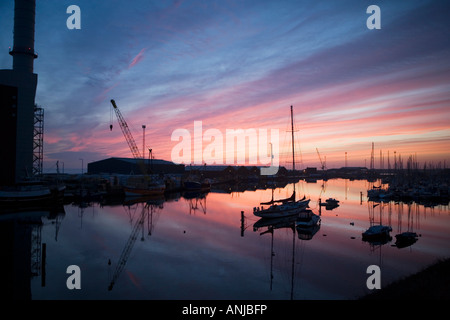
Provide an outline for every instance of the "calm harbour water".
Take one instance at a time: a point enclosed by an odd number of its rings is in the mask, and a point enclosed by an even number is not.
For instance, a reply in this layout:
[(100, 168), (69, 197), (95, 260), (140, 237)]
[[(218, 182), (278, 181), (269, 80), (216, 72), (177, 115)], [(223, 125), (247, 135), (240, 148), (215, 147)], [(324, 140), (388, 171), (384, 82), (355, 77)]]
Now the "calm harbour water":
[[(143, 202), (113, 205), (94, 203), (85, 206), (65, 205), (63, 214), (53, 218), (41, 217), (43, 224), (39, 229), (40, 242), (46, 246), (45, 270), (40, 269), (30, 280), (31, 299), (41, 300), (66, 299), (165, 299), (170, 300), (199, 299), (220, 300), (224, 299), (277, 300), (355, 299), (370, 292), (366, 285), (368, 265), (380, 266), (382, 287), (400, 278), (417, 272), (441, 258), (450, 257), (450, 215), (448, 206), (425, 207), (414, 203), (375, 203), (367, 201), (367, 190), (372, 186), (368, 181), (335, 179), (313, 183), (301, 181), (295, 185), (297, 198), (305, 195), (311, 199), (310, 208), (322, 217), (320, 229), (308, 240), (300, 239), (298, 232), (289, 227), (276, 229), (271, 233), (265, 233), (267, 228), (254, 229), (253, 225), (259, 219), (252, 214), (253, 207), (272, 199), (272, 189), (228, 193), (212, 191), (202, 197), (189, 199), (181, 197), (165, 201), (152, 200), (146, 208)], [(362, 232), (369, 228), (371, 219), (392, 226), (392, 240), (382, 245), (372, 245), (362, 240)], [(418, 241), (409, 247), (399, 248), (395, 246), (395, 234), (411, 230), (419, 234)], [(79, 265), (81, 289), (68, 290), (66, 283), (70, 274), (65, 272), (70, 265)], [(340, 206), (331, 211), (319, 206), (318, 201), (330, 197), (340, 200)], [(294, 184), (273, 191), (274, 199), (291, 196)], [(244, 222), (240, 220), (244, 211)]]

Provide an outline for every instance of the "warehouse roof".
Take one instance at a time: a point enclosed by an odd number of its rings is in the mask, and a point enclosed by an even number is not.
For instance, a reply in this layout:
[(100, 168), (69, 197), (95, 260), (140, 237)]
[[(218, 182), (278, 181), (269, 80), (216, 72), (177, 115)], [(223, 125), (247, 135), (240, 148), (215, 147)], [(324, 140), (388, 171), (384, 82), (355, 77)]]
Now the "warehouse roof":
[[(112, 158), (102, 159), (104, 160), (94, 161), (96, 162), (114, 159), (115, 160), (127, 162), (133, 164), (137, 164), (138, 160), (143, 160), (141, 159), (129, 158), (111, 157)], [(172, 165), (176, 163), (174, 163), (170, 161), (159, 159), (151, 159), (153, 160), (148, 159), (144, 159), (146, 163), (151, 161), (154, 164), (165, 164)]]

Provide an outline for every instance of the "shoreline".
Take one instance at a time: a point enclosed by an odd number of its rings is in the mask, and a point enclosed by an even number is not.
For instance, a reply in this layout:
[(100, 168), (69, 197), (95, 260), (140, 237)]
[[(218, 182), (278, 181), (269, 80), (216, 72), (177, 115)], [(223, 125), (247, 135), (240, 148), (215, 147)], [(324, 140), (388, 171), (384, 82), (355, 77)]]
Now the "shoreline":
[(446, 300), (450, 299), (450, 258), (443, 259), (438, 259), (435, 263), (425, 267), (417, 273), (400, 279), (379, 290), (377, 290), (359, 298), (358, 300), (394, 300), (405, 299), (412, 300), (416, 299), (437, 300)]

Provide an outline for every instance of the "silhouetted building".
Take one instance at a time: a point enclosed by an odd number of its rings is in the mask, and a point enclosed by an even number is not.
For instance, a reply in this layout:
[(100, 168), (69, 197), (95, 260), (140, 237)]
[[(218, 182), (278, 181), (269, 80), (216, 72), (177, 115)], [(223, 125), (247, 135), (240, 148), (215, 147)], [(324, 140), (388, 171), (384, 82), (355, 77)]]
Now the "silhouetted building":
[(185, 166), (182, 164), (174, 164), (173, 162), (156, 159), (151, 159), (139, 160), (132, 158), (115, 158), (115, 157), (89, 163), (88, 164), (88, 174), (142, 174), (141, 165), (138, 161), (143, 161), (143, 166), (147, 169), (147, 173), (160, 174), (183, 174), (185, 171)]
[(317, 174), (317, 168), (315, 167), (308, 167), (302, 171), (304, 172), (302, 173), (309, 174)]
[(0, 157), (2, 161), (0, 168), (0, 185), (13, 185), (26, 177), (32, 175), (33, 167), (33, 153), (35, 96), (38, 77), (33, 71), (33, 62), (37, 55), (34, 50), (35, 16), (35, 0), (15, 0), (14, 19), (14, 46), (9, 52), (13, 57), (13, 70), (0, 70), (0, 137)]
[(342, 173), (359, 174), (364, 174), (368, 172), (368, 169), (365, 167), (340, 167), (342, 168), (338, 169), (337, 170)]

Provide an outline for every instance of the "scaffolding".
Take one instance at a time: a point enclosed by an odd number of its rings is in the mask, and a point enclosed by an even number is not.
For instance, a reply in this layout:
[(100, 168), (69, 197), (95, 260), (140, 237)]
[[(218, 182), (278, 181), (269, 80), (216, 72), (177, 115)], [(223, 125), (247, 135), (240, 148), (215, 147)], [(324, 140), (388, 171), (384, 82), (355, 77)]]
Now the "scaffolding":
[(35, 104), (34, 113), (34, 122), (33, 145), (33, 165), (32, 172), (33, 176), (38, 176), (42, 175), (43, 171), (43, 147), (44, 125), (44, 109), (36, 105)]
[(42, 252), (41, 248), (42, 244), (42, 235), (41, 233), (42, 225), (38, 224), (32, 226), (31, 235), (31, 276), (33, 277), (41, 275), (41, 258)]

